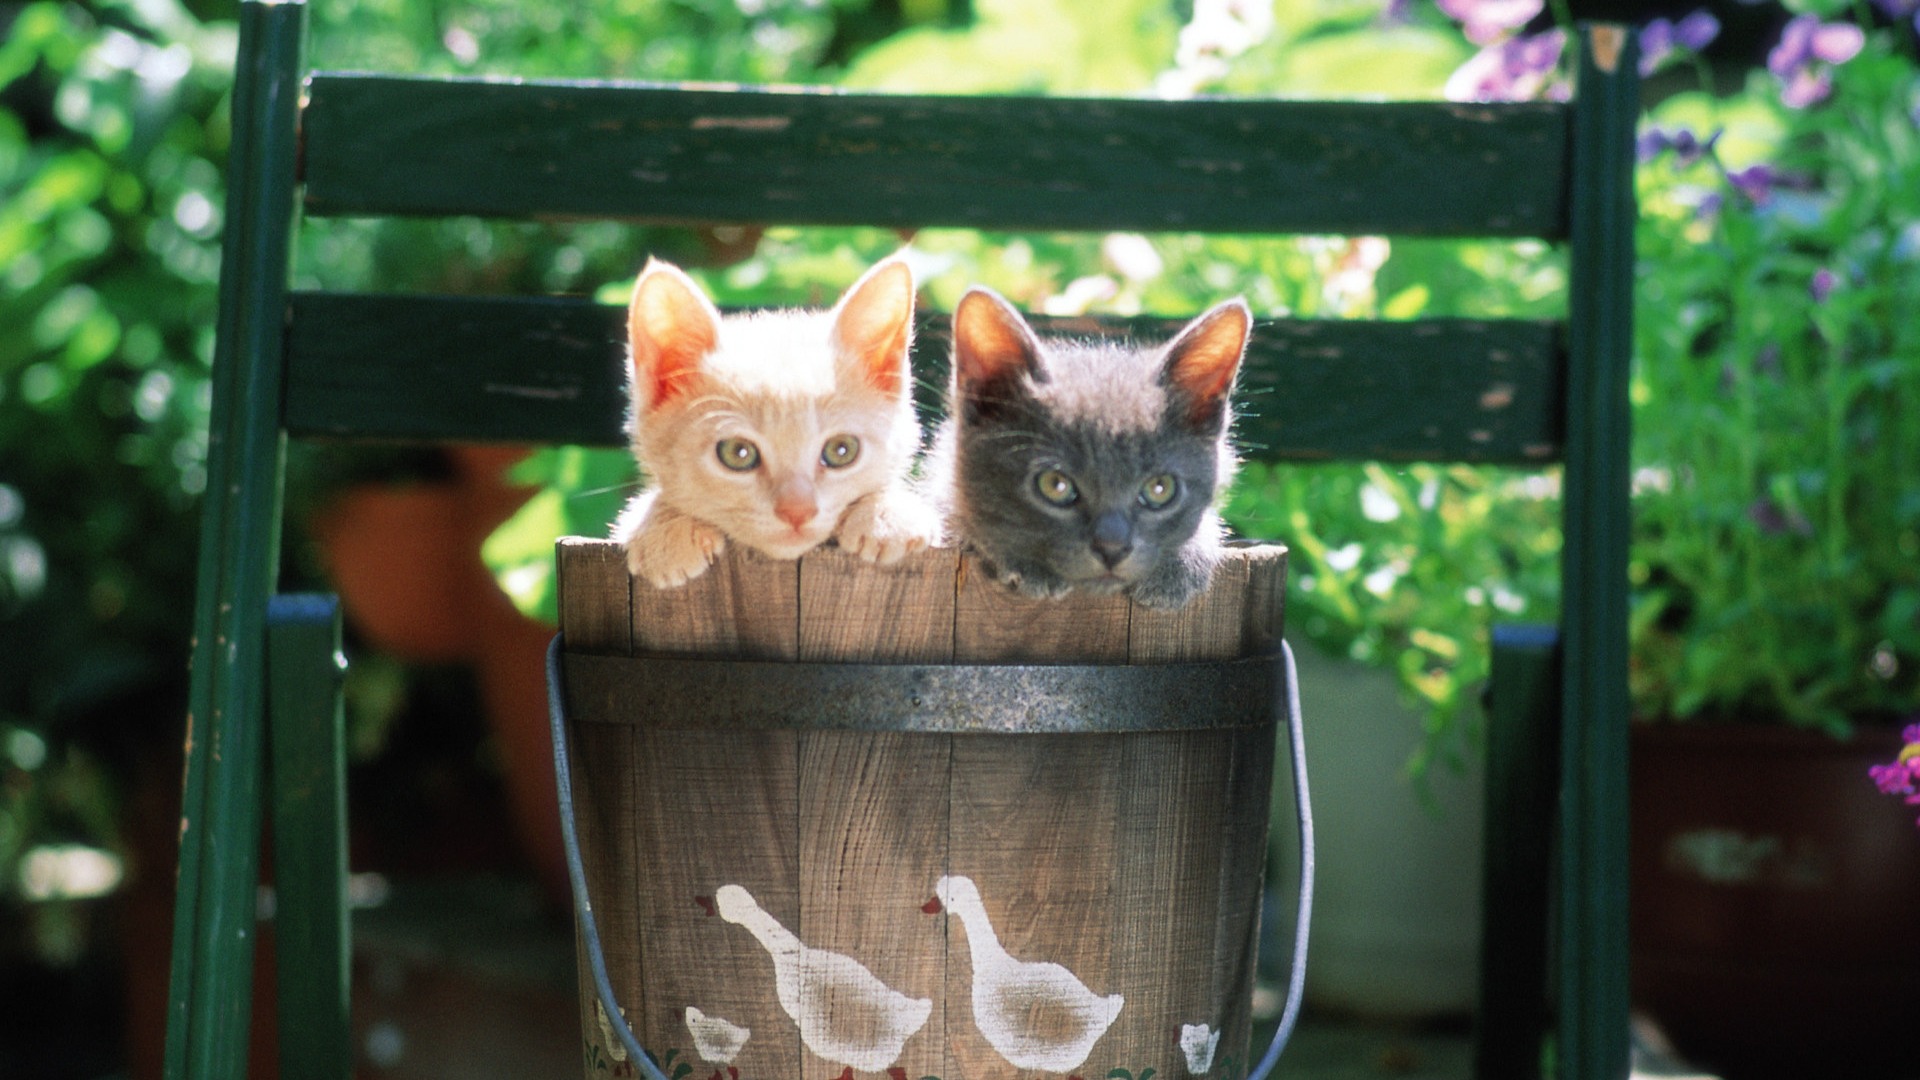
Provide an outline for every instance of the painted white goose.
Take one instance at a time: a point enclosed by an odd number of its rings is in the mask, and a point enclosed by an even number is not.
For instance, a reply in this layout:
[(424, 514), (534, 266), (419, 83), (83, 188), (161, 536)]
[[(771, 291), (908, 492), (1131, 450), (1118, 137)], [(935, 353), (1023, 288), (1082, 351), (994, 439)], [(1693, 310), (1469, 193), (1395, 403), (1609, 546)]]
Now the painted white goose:
[(694, 1042), (696, 1051), (705, 1062), (724, 1065), (730, 1063), (738, 1054), (750, 1036), (750, 1030), (718, 1017), (709, 1017), (696, 1007), (688, 1006), (684, 1014), (684, 1021)]
[(1211, 1029), (1210, 1024), (1203, 1023), (1195, 1025), (1182, 1024), (1179, 1045), (1185, 1058), (1186, 1067), (1191, 1075), (1202, 1076), (1210, 1071), (1221, 1037), (1221, 1031)]
[(773, 962), (778, 1001), (798, 1027), (805, 1046), (820, 1058), (864, 1072), (880, 1072), (897, 1060), (906, 1040), (922, 1028), (931, 1014), (932, 1000), (911, 998), (885, 985), (858, 961), (843, 955), (807, 946), (756, 903), (746, 889), (729, 883), (714, 894), (718, 914), (727, 921), (747, 928), (767, 951)]
[[(946, 876), (936, 882), (935, 895), (964, 924), (972, 962), (972, 1003), (976, 1025), (991, 1046), (1016, 1068), (1065, 1073), (1077, 1069), (1117, 1017), (1125, 1001), (1119, 993), (1102, 997), (1091, 992), (1072, 972), (1057, 963), (1016, 960), (1002, 948), (974, 882), (965, 876)], [(1035, 1018), (1042, 1018), (1045, 1030), (1036, 1030)]]

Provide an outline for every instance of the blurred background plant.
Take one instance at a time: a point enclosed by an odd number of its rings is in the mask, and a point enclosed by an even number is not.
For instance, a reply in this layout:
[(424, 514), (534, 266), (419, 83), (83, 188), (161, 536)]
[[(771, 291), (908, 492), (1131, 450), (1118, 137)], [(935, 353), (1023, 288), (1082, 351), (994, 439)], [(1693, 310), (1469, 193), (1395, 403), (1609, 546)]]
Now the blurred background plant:
[[(1648, 24), (1636, 401), (1635, 700), (1647, 715), (1718, 716), (1746, 708), (1819, 726), (1913, 707), (1920, 664), (1920, 323), (1920, 191), (1914, 0), (1788, 0), (1785, 6), (1728, 2)], [(0, 921), (13, 947), (53, 964), (85, 951), (88, 893), (153, 867), (126, 866), (130, 790), (175, 784), (205, 427), (233, 34), (229, 5), (197, 0), (44, 0), (0, 4)], [(815, 83), (885, 90), (1489, 99), (1564, 95), (1567, 12), (1517, 0), (1297, 0), (636, 0), (606, 5), (486, 0), (315, 2), (309, 58), (313, 66), (441, 73)], [(1237, 529), (1293, 544), (1292, 627), (1334, 653), (1392, 669), (1426, 721), (1407, 737), (1410, 771), (1473, 758), (1489, 623), (1554, 617), (1558, 474), (1480, 468), (1249, 465), (1227, 506)], [(1227, 293), (1245, 293), (1260, 316), (1537, 317), (1557, 311), (1564, 261), (1541, 244), (1181, 236), (1011, 236), (928, 229), (913, 238), (928, 305), (948, 310), (968, 283), (985, 281), (1034, 311), (1188, 314)], [(411, 223), (310, 222), (296, 256), (297, 284), (386, 291), (593, 293), (614, 304), (648, 252), (688, 265), (723, 304), (819, 303), (903, 239), (887, 231), (644, 229), (612, 225), (507, 226), (465, 219)], [(600, 535), (636, 480), (623, 452), (555, 449), (516, 467), (535, 495), (486, 545), (503, 586), (526, 610), (551, 612), (550, 544), (560, 534)], [(348, 484), (370, 477), (434, 483), (454, 470), (438, 453), (323, 446), (296, 450), (286, 563), (291, 584), (322, 578), (304, 523)], [(406, 739), (395, 719), (434, 677), (363, 652), (352, 685), (356, 759), (366, 769)]]
[(214, 312), (221, 208), (219, 164), (227, 133), (220, 107), (230, 76), (234, 36), (230, 26), (208, 25), (169, 2), (95, 8), (49, 3), (0, 7), (0, 406), (0, 769), (0, 897), (39, 901), (0, 911), (25, 917), (41, 955), (72, 960), (85, 940), (86, 899), (111, 890), (121, 875), (120, 799), (155, 736), (177, 743), (192, 604), (196, 498), (205, 484), (206, 364)]
[(1842, 733), (1855, 721), (1890, 723), (1920, 702), (1920, 324), (1920, 89), (1910, 20), (1871, 30), (1802, 13), (1736, 95), (1682, 92), (1655, 106), (1643, 137), (1640, 315), (1637, 323), (1634, 698), (1641, 713), (1659, 718), (1770, 719)]

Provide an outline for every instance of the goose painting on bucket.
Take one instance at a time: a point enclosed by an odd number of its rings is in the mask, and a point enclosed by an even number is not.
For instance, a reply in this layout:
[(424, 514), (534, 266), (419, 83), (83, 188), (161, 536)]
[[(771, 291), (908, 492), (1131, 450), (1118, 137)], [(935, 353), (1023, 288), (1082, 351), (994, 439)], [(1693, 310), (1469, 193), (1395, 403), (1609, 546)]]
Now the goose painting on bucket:
[(1202, 1076), (1211, 1070), (1214, 1057), (1221, 1038), (1221, 1031), (1213, 1030), (1206, 1022), (1197, 1025), (1182, 1024), (1179, 1042), (1189, 1073), (1195, 1076)]
[(780, 1005), (798, 1027), (804, 1045), (818, 1057), (863, 1072), (881, 1072), (896, 1061), (907, 1039), (919, 1031), (931, 1014), (931, 999), (910, 997), (885, 985), (870, 970), (849, 956), (807, 946), (756, 903), (745, 888), (728, 883), (713, 895), (719, 916), (748, 930), (768, 953), (774, 965), (775, 987)]
[(696, 1007), (690, 1006), (685, 1010), (684, 1019), (698, 1054), (705, 1062), (725, 1065), (733, 1061), (751, 1034), (750, 1030), (718, 1017), (709, 1017)]
[(1055, 962), (1018, 960), (1007, 953), (1001, 945), (975, 883), (965, 876), (940, 877), (935, 887), (936, 896), (946, 908), (958, 916), (966, 934), (972, 965), (972, 1002), (975, 1024), (990, 1046), (1016, 1068), (1065, 1073), (1078, 1068), (1117, 1017), (1125, 1001), (1120, 994), (1097, 995), (1069, 970)]

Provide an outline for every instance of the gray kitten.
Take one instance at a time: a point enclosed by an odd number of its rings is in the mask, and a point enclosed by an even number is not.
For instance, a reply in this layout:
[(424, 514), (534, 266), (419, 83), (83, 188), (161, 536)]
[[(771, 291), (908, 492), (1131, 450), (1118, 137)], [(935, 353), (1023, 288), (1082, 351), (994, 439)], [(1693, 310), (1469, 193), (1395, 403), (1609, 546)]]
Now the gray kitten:
[(1213, 504), (1236, 466), (1227, 438), (1231, 417), (1229, 398), (1253, 320), (1243, 300), (1228, 300), (1204, 312), (1162, 348), (1096, 341), (1040, 340), (1007, 300), (978, 286), (964, 295), (953, 316), (953, 372), (946, 419), (936, 434), (927, 479), (952, 537), (975, 548), (996, 578), (1031, 596), (1058, 596), (1074, 588), (1103, 593), (1124, 591), (1148, 607), (1179, 607), (1205, 588), (1220, 557), (1223, 528)]

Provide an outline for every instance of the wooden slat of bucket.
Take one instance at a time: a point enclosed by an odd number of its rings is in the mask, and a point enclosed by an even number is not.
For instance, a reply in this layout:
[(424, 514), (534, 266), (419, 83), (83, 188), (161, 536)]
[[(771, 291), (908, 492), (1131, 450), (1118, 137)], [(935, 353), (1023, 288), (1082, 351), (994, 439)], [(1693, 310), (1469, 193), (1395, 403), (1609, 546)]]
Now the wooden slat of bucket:
[(1124, 596), (1095, 596), (1076, 592), (1057, 599), (1034, 599), (1021, 596), (992, 580), (973, 556), (963, 556), (955, 598), (954, 659), (956, 663), (1023, 662), (1028, 663), (1125, 663), (1131, 602)]
[[(1179, 1049), (1183, 1024), (1204, 1024), (1231, 1048), (1235, 1026), (1244, 1031), (1247, 999), (1221, 996), (1210, 979), (1195, 976), (1213, 969), (1219, 925), (1189, 914), (1221, 912), (1221, 862), (1232, 857), (1226, 834), (1236, 806), (1218, 780), (1232, 769), (1236, 738), (1231, 729), (1135, 735), (1124, 743), (1114, 839), (1114, 979), (1134, 992), (1112, 1035), (1115, 1046), (1144, 1050), (1143, 1059), (1111, 1063), (1138, 1075), (1145, 1067), (1179, 1075), (1186, 1067)], [(1135, 664), (1237, 658), (1259, 649), (1247, 638), (1252, 564), (1235, 554), (1218, 566), (1211, 588), (1177, 611), (1133, 607), (1128, 656)], [(1141, 920), (1138, 913), (1158, 909), (1169, 913), (1165, 919)]]
[[(798, 924), (799, 908), (796, 824), (798, 740), (794, 732), (743, 733), (693, 729), (637, 726), (632, 771), (636, 778), (632, 831), (646, 884), (637, 895), (637, 934), (649, 988), (642, 1042), (658, 1056), (670, 1049), (702, 1070), (685, 1017), (688, 1005), (753, 1032), (732, 1064), (747, 1076), (800, 1076), (800, 1049), (790, 1030), (769, 1026), (761, 1015), (776, 993), (767, 954), (747, 929), (710, 914), (722, 885), (740, 885), (767, 914), (788, 928)], [(797, 657), (797, 566), (730, 546), (707, 572), (681, 588), (661, 590), (635, 579), (631, 583), (633, 648), (637, 655), (730, 655), (769, 659)]]
[[(632, 762), (636, 751), (636, 729), (628, 725), (587, 723), (575, 725), (572, 733), (573, 799), (576, 826), (588, 886), (592, 897), (634, 897), (653, 883), (640, 881), (643, 870), (634, 847), (634, 831), (621, 812), (634, 804), (634, 768), (584, 767), (589, 762)], [(646, 1017), (645, 976), (639, 944), (638, 912), (630, 901), (596, 907), (604, 957), (616, 1005), (638, 1030)], [(588, 1062), (619, 1063), (627, 1055), (617, 1036), (597, 1021), (597, 990), (584, 953), (577, 965), (584, 1009), (582, 1020)]]
[(1180, 609), (1171, 611), (1131, 606), (1128, 658), (1131, 663), (1143, 664), (1236, 658), (1247, 654), (1243, 650), (1249, 566), (1243, 559), (1228, 559), (1217, 568), (1211, 588)]
[(567, 569), (556, 576), (560, 625), (566, 628), (565, 646), (569, 651), (621, 655), (632, 655), (632, 619), (631, 578), (626, 569), (624, 551), (619, 545), (568, 536), (559, 540), (555, 559)]
[[(1111, 981), (1114, 856), (1110, 842), (1119, 801), (1114, 778), (1122, 755), (1118, 737), (1080, 735), (977, 735), (954, 736), (950, 873), (972, 879), (999, 945), (1015, 962), (1060, 964), (1083, 980), (1091, 994), (1100, 998), (1120, 991)], [(964, 928), (956, 911), (947, 912), (948, 1069), (938, 1076), (976, 1080), (1010, 1075), (1008, 1061), (991, 1044), (982, 1028), (993, 1021), (974, 1012), (973, 988), (988, 975), (973, 967), (974, 928)], [(1043, 1036), (1070, 1037), (1078, 1031), (1066, 1024), (1059, 1007), (1037, 1007), (1011, 1019)]]
[(773, 559), (730, 544), (711, 567), (696, 579), (678, 588), (657, 589), (640, 580), (632, 579), (632, 638), (635, 655), (731, 656), (758, 659), (794, 659), (798, 656), (798, 563)]
[[(889, 732), (807, 731), (800, 735), (799, 793), (801, 892), (799, 935), (807, 945), (855, 958), (891, 989), (916, 1000), (937, 999), (944, 973), (944, 923), (922, 911), (947, 863), (947, 801), (951, 740), (941, 736)], [(952, 656), (955, 552), (935, 551), (879, 572), (845, 552), (821, 549), (801, 560), (800, 655), (811, 660), (884, 663), (946, 662)], [(896, 1064), (914, 1079), (945, 1075), (945, 1014), (933, 1009), (922, 1027), (906, 1041)], [(874, 1021), (852, 1002), (835, 999), (837, 1025), (855, 1034)], [(833, 1077), (843, 1068), (803, 1050), (803, 1077)]]
[(1240, 732), (1233, 730), (1137, 734), (1123, 740), (1119, 764), (1116, 817), (1110, 828), (1115, 859), (1110, 968), (1114, 984), (1128, 992), (1128, 1006), (1112, 1033), (1098, 1073), (1120, 1066), (1137, 1076), (1149, 1067), (1171, 1077), (1185, 1074), (1178, 1043), (1182, 1024), (1206, 1025), (1210, 1031), (1224, 1030), (1246, 1012), (1245, 1001), (1222, 997), (1204, 974), (1216, 966), (1219, 925), (1213, 916), (1221, 911), (1221, 841), (1231, 810), (1218, 779), (1228, 771)]
[(835, 549), (822, 549), (808, 554), (799, 564), (799, 658), (803, 660), (892, 663), (948, 663), (954, 655), (955, 576), (958, 571), (959, 554), (948, 548), (919, 553), (895, 566), (880, 571), (848, 553)]
[(731, 923), (716, 914), (721, 887), (739, 885), (768, 916), (789, 929), (800, 924), (796, 827), (798, 736), (792, 731), (751, 732), (642, 728), (638, 729), (632, 828), (644, 883), (636, 898), (640, 952), (649, 985), (642, 1044), (660, 1056), (670, 1048), (702, 1070), (687, 1024), (687, 1006), (753, 1032), (732, 1064), (745, 1076), (801, 1076), (799, 1047), (789, 1026), (771, 1023), (766, 1006), (776, 998), (774, 974), (767, 953), (745, 926)]
[(1231, 556), (1244, 563), (1248, 576), (1243, 608), (1243, 638), (1242, 655), (1268, 655), (1278, 651), (1284, 625), (1287, 548), (1272, 544), (1235, 544), (1230, 549)]
[[(627, 724), (576, 724), (573, 729), (572, 772), (577, 829), (590, 895), (635, 897), (640, 890), (632, 830), (619, 817), (621, 809), (633, 805), (633, 768), (582, 768), (584, 761), (633, 761), (636, 729)], [(631, 609), (628, 572), (619, 546), (576, 538), (562, 538), (556, 557), (567, 570), (558, 576), (558, 605), (569, 651), (622, 655), (631, 654)], [(604, 955), (617, 1006), (637, 1023), (646, 1014), (636, 909), (629, 902), (600, 907), (599, 916)], [(577, 966), (583, 1004), (583, 1037), (587, 1062), (617, 1064), (627, 1055), (617, 1038), (597, 1021), (595, 984), (583, 953)]]
[[(1275, 747), (1275, 728), (1235, 731), (1230, 771), (1219, 790), (1227, 808), (1224, 827), (1216, 842), (1220, 851), (1248, 853), (1221, 861), (1218, 914), (1211, 972), (1216, 1000), (1238, 1006), (1226, 1011), (1220, 1053), (1247, 1054), (1251, 1025), (1250, 1005), (1256, 966), (1266, 852), (1268, 848), (1269, 806)], [(1243, 1056), (1237, 1070), (1226, 1070), (1224, 1075), (1244, 1075), (1252, 1066)]]

